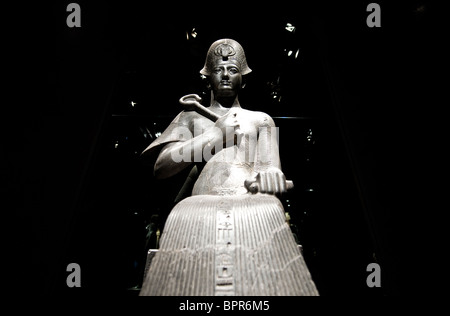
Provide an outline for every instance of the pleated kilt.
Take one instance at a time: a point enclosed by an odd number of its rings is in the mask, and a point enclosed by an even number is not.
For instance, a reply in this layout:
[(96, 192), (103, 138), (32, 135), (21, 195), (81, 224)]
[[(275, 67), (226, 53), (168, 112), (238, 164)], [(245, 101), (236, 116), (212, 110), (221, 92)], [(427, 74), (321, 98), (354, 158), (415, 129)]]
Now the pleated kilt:
[(188, 197), (177, 204), (169, 215), (160, 240), (160, 249), (156, 254), (146, 275), (140, 295), (203, 296), (258, 296), (319, 295), (290, 229), (285, 220), (285, 214), (281, 203), (275, 196), (259, 194), (253, 195), (249, 194), (240, 196), (224, 196), (200, 195)]

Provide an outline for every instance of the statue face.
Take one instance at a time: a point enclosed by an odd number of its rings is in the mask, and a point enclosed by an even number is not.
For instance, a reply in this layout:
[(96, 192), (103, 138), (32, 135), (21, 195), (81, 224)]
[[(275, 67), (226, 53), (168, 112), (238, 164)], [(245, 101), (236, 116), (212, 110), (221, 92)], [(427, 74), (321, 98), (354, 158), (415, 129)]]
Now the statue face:
[(225, 97), (233, 97), (237, 96), (242, 84), (242, 75), (239, 68), (234, 62), (228, 61), (219, 60), (215, 65), (214, 69), (210, 76), (210, 83), (216, 98)]

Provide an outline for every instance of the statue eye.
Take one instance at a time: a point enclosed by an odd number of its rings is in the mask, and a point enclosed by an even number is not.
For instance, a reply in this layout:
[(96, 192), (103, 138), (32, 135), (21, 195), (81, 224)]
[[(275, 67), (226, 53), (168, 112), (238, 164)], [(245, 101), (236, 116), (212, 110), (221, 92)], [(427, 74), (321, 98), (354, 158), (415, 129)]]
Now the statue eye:
[(229, 72), (233, 74), (239, 73), (239, 70), (237, 68), (233, 67), (229, 69)]
[(221, 71), (221, 69), (219, 68), (215, 68), (214, 71), (214, 73), (219, 74)]

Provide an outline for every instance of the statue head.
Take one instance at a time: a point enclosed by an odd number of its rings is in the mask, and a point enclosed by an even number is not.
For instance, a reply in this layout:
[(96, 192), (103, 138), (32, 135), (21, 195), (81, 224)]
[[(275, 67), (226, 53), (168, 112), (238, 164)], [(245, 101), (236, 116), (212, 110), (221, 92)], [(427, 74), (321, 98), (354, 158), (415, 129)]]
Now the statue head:
[(244, 75), (249, 74), (252, 70), (248, 67), (244, 51), (242, 47), (239, 43), (234, 40), (230, 39), (222, 39), (213, 43), (210, 47), (207, 54), (205, 63), (203, 69), (201, 69), (200, 73), (206, 76), (210, 76), (212, 73), (215, 66), (218, 61), (229, 61), (235, 64), (238, 68), (241, 74)]
[(209, 77), (209, 86), (213, 93), (212, 97), (218, 100), (220, 99), (223, 105), (224, 98), (231, 100), (237, 97), (239, 90), (245, 86), (243, 82), (243, 76), (251, 72), (251, 70), (247, 64), (243, 48), (239, 43), (231, 39), (221, 39), (212, 44), (208, 51), (204, 67), (200, 72), (202, 74)]

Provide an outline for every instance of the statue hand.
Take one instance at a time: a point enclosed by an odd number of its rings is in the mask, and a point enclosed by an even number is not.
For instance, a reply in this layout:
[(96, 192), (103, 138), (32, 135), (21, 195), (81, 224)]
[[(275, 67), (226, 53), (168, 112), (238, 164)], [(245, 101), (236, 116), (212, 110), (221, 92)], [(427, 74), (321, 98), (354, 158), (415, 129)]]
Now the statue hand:
[(237, 112), (232, 108), (228, 113), (222, 116), (216, 121), (214, 126), (220, 130), (221, 132), (223, 144), (226, 144), (227, 146), (236, 144), (239, 145), (243, 134), (240, 129), (239, 116)]
[(254, 194), (259, 192), (264, 193), (276, 195), (280, 195), (284, 193), (293, 188), (293, 181), (287, 180), (285, 176), (281, 170), (277, 168), (270, 168), (266, 171), (259, 172), (255, 179), (245, 181), (245, 186), (248, 190), (250, 192)]

